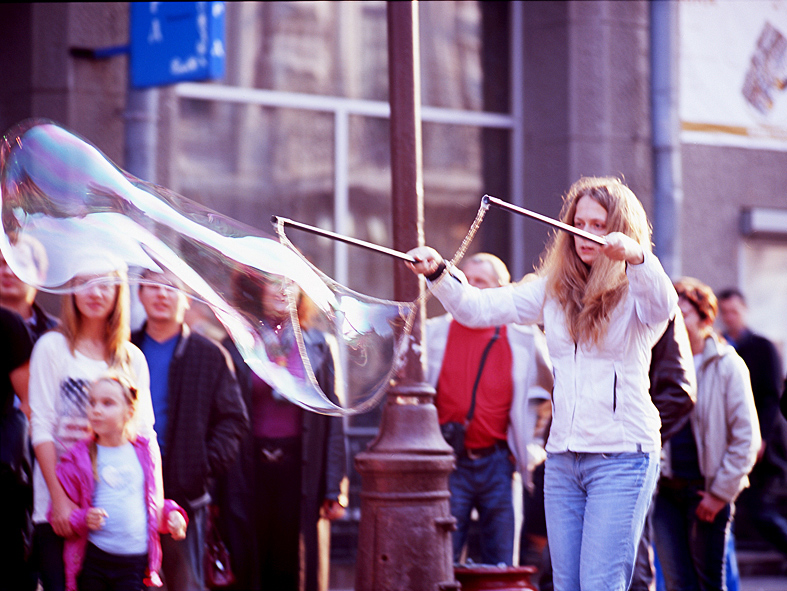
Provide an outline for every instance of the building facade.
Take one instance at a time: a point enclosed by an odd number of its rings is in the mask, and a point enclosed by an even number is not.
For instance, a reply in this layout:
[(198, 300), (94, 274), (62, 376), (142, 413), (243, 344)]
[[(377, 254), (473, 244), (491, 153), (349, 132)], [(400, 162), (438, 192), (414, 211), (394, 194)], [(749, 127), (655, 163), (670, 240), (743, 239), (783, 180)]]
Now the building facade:
[[(581, 175), (622, 176), (644, 204), (654, 225), (657, 249), (671, 275), (694, 275), (717, 289), (738, 285), (749, 298), (753, 326), (781, 344), (787, 340), (787, 226), (778, 225), (787, 210), (787, 110), (785, 64), (786, 2), (604, 1), (419, 2), (426, 241), (448, 257), (460, 246), (485, 193), (550, 216), (558, 216), (564, 191)], [(226, 77), (219, 81), (186, 83), (143, 91), (146, 109), (141, 115), (132, 106), (127, 54), (101, 58), (90, 51), (128, 45), (129, 3), (15, 3), (0, 5), (0, 127), (4, 130), (27, 118), (49, 118), (87, 138), (122, 168), (130, 168), (129, 126), (142, 116), (155, 132), (151, 167), (133, 173), (268, 233), (271, 215), (276, 214), (390, 247), (392, 236), (386, 21), (385, 1), (360, 2), (246, 2), (226, 4)], [(392, 261), (311, 235), (289, 236), (320, 269), (352, 289), (381, 298), (392, 298)], [(532, 270), (549, 235), (546, 226), (492, 209), (470, 249), (491, 251), (505, 260), (517, 278)], [(377, 431), (378, 413), (346, 418), (350, 453), (361, 451)], [(357, 508), (359, 478), (353, 473), (350, 504)], [(429, 315), (440, 313), (439, 304), (429, 301)]]

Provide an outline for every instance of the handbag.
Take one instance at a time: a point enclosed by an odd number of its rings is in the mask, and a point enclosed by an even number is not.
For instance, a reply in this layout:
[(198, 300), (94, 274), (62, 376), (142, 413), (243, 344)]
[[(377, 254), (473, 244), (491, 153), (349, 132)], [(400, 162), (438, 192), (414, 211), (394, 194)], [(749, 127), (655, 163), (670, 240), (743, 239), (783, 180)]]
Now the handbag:
[(216, 523), (218, 514), (218, 506), (212, 505), (209, 509), (207, 517), (204, 553), (204, 565), (205, 584), (210, 588), (224, 588), (234, 584), (235, 578), (231, 566), (229, 551), (222, 539)]
[(482, 354), (476, 378), (473, 386), (472, 393), (471, 403), (464, 423), (453, 421), (447, 422), (440, 425), (440, 429), (443, 436), (446, 441), (452, 448), (457, 457), (465, 452), (465, 432), (474, 414), (477, 390), (486, 360), (490, 350), (495, 341), (500, 337), (500, 327), (497, 326), (494, 334), (486, 346)]

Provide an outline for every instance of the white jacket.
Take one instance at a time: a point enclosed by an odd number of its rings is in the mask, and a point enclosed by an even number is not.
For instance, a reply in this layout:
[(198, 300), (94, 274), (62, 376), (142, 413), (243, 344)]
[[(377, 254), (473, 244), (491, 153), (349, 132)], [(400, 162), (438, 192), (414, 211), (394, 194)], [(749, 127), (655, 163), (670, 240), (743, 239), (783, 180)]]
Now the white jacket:
[(552, 424), (546, 451), (552, 453), (570, 451), (587, 453), (650, 452), (660, 449), (660, 421), (658, 411), (650, 399), (648, 374), (652, 348), (662, 333), (677, 303), (677, 294), (655, 255), (647, 252), (641, 265), (627, 265), (628, 292), (612, 313), (606, 336), (600, 345), (576, 345), (569, 334), (562, 307), (551, 298), (546, 298), (546, 278), (497, 288), (480, 290), (466, 284), (460, 270), (449, 268), (450, 273), (460, 281), (446, 277), (434, 286), (434, 293), (459, 322), (471, 328), (511, 323), (530, 324), (543, 322), (555, 380)]
[[(705, 490), (728, 503), (733, 501), (748, 484), (748, 475), (754, 466), (761, 441), (759, 422), (752, 392), (749, 369), (733, 348), (713, 335), (706, 339), (701, 363), (697, 375), (697, 400), (690, 419), (696, 444), (700, 471), (705, 480)], [(663, 454), (662, 475), (671, 477), (670, 447), (667, 441)]]
[[(508, 444), (517, 461), (517, 469), (523, 477), (525, 483), (529, 483), (530, 473), (527, 466), (531, 461), (528, 446), (532, 442), (537, 419), (536, 413), (530, 401), (550, 400), (553, 381), (551, 364), (548, 356), (545, 337), (537, 327), (511, 325), (507, 326), (507, 339), (512, 351), (513, 400), (509, 415)], [(446, 314), (426, 321), (427, 364), (426, 379), (435, 388), (441, 371), (450, 326), (452, 319), (451, 314)]]

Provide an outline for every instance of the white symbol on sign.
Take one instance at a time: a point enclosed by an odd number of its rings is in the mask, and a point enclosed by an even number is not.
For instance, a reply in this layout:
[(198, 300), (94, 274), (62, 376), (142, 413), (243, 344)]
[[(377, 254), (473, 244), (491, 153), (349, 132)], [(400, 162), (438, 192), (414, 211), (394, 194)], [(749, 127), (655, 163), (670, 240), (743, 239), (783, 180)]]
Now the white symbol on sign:
[(174, 75), (181, 75), (196, 71), (201, 68), (205, 68), (207, 63), (206, 59), (204, 57), (190, 56), (183, 60), (176, 57), (170, 61), (170, 73)]
[(148, 34), (147, 40), (149, 44), (158, 43), (162, 42), (163, 38), (160, 21), (158, 18), (153, 18), (151, 21), (151, 25), (150, 30)]
[(225, 55), (224, 47), (221, 39), (214, 39), (211, 48), (211, 57), (224, 57)]

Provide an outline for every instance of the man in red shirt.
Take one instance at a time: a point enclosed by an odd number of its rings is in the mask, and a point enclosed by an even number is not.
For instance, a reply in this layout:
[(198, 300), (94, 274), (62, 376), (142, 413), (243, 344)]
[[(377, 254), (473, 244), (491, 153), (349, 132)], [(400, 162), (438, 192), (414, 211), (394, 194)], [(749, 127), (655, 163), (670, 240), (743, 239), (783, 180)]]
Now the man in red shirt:
[[(457, 465), (449, 480), (452, 514), (458, 520), (453, 539), (454, 561), (459, 562), (466, 543), (471, 512), (475, 508), (479, 515), (481, 531), (481, 562), (488, 564), (512, 565), (515, 527), (512, 493), (512, 474), (518, 468), (525, 481), (529, 479), (527, 448), (533, 437), (537, 404), (551, 396), (552, 376), (543, 333), (538, 328), (515, 325), (476, 329), (466, 327), (445, 315), (427, 321), (426, 332), (428, 355), (427, 379), (438, 390), (435, 402), (441, 427), (448, 438), (448, 428), (464, 433), (464, 441), (456, 443)], [(510, 275), (504, 263), (492, 254), (480, 253), (467, 258), (461, 266), (469, 284), (482, 289), (500, 287), (510, 283)]]

